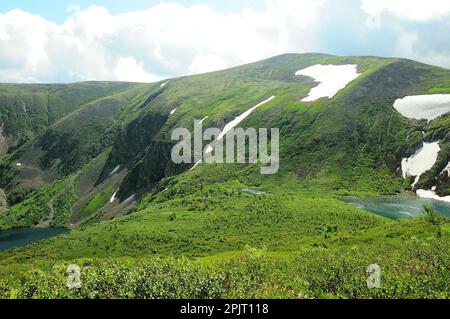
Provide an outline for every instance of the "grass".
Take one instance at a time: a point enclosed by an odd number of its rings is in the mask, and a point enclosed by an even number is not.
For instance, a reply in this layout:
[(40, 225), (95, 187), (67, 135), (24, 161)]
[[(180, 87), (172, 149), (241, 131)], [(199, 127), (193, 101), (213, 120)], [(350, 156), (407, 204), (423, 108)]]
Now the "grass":
[(450, 94), (450, 87), (432, 87), (434, 88), (430, 88), (428, 91), (429, 94)]
[[(303, 186), (294, 180), (283, 182), (284, 187), (275, 188), (265, 195), (254, 195), (240, 192), (246, 185), (234, 179), (225, 183), (191, 184), (189, 178), (197, 179), (199, 172), (190, 172), (176, 180), (172, 180), (170, 188), (162, 193), (148, 196), (141, 204), (140, 211), (119, 219), (97, 223), (45, 241), (1, 254), (0, 272), (3, 283), (4, 297), (14, 290), (19, 297), (64, 297), (113, 298), (118, 297), (169, 298), (173, 296), (243, 298), (277, 297), (292, 298), (300, 297), (319, 298), (413, 298), (446, 297), (449, 286), (445, 279), (449, 272), (447, 261), (449, 250), (450, 223), (443, 218), (438, 226), (425, 218), (395, 221), (362, 211), (339, 201), (338, 194), (325, 195), (304, 190)], [(82, 290), (69, 291), (65, 286), (65, 267), (72, 262), (83, 265), (85, 285)], [(383, 268), (383, 289), (372, 291), (365, 286), (365, 269), (375, 262)], [(257, 188), (266, 191), (273, 186), (263, 183)], [(136, 288), (139, 281), (147, 284)], [(431, 278), (439, 278), (430, 286)], [(125, 268), (129, 272), (125, 282)], [(25, 278), (17, 275), (19, 270)], [(49, 287), (57, 287), (56, 292)]]
[[(87, 259), (74, 261), (81, 267), (81, 289), (68, 289), (66, 285), (68, 262), (61, 262), (50, 271), (46, 272), (35, 270), (26, 273), (14, 281), (0, 281), (0, 297), (31, 298), (227, 298), (396, 298), (448, 298), (447, 266), (444, 258), (436, 258), (436, 253), (448, 257), (448, 247), (432, 239), (427, 240), (411, 239), (400, 244), (384, 245), (345, 246), (332, 250), (321, 248), (304, 248), (290, 254), (271, 253), (264, 249), (248, 247), (239, 255), (209, 263), (204, 261), (170, 257)], [(366, 272), (367, 266), (376, 262), (380, 265), (382, 272), (381, 289), (368, 289), (366, 284), (367, 276)]]
[(60, 119), (64, 116), (76, 110), (83, 105), (97, 99), (131, 88), (136, 85), (130, 83), (96, 82), (82, 83), (59, 85), (35, 84), (18, 85), (14, 84), (0, 84), (0, 121), (4, 126), (4, 134), (18, 142), (23, 143), (40, 134), (50, 125)]
[(18, 204), (12, 206), (6, 211), (0, 214), (0, 229), (4, 230), (6, 229), (26, 227), (32, 226), (63, 227), (67, 225), (67, 221), (71, 214), (73, 202), (74, 204), (76, 197), (72, 176), (69, 176), (49, 186), (31, 193), (25, 200)]
[(113, 192), (113, 184), (105, 189), (96, 194), (82, 210), (80, 214), (79, 218), (83, 218), (91, 215), (106, 204), (111, 196)]
[[(197, 211), (184, 211), (181, 207), (167, 211), (161, 206), (156, 211), (148, 210), (115, 221), (105, 222), (24, 248), (16, 250), (13, 254), (3, 253), (1, 265), (0, 296), (8, 298), (12, 293), (21, 298), (245, 298), (448, 298), (448, 267), (450, 226), (447, 220), (442, 226), (441, 238), (437, 235), (436, 226), (425, 219), (392, 221), (351, 208), (331, 199), (319, 201), (310, 199), (301, 206), (293, 202), (294, 211), (286, 210), (282, 216), (275, 214), (278, 206), (269, 199), (256, 199), (245, 195), (243, 199), (233, 201), (237, 207), (229, 207), (227, 211), (212, 213)], [(71, 290), (66, 287), (67, 274), (65, 270), (70, 263), (81, 265), (83, 288)], [(366, 285), (366, 268), (376, 262), (382, 269), (382, 289), (369, 290)], [(217, 205), (224, 199), (216, 195)], [(259, 201), (262, 206), (246, 204)], [(329, 214), (335, 215), (336, 219), (329, 218)], [(254, 215), (249, 207), (259, 214)]]

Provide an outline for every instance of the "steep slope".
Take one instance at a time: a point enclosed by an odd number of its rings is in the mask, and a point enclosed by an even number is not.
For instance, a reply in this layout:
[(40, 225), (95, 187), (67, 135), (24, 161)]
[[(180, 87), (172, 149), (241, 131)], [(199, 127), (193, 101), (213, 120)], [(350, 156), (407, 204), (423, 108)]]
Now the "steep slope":
[(33, 140), (37, 138), (51, 126), (69, 114), (76, 111), (84, 105), (100, 98), (128, 90), (138, 85), (131, 83), (93, 82), (72, 84), (25, 84), (21, 85), (11, 84), (0, 84), (0, 154), (1, 158), (0, 163), (0, 187), (4, 189), (8, 196), (8, 201), (13, 204), (21, 201), (28, 191), (14, 178), (17, 173), (14, 169), (19, 168), (27, 169), (18, 159), (22, 153), (26, 152), (33, 144)]
[(45, 84), (26, 84), (22, 85), (10, 84), (0, 84), (0, 148), (1, 154), (5, 154), (11, 147), (17, 147), (44, 131), (47, 127), (64, 116), (76, 110), (82, 105), (94, 100), (123, 91), (133, 86), (133, 83), (91, 82), (63, 85)]
[[(286, 140), (304, 132), (312, 133), (306, 125), (313, 122), (325, 112), (329, 113), (321, 118), (335, 120), (331, 112), (341, 113), (338, 109), (343, 105), (335, 106), (327, 101), (317, 101), (312, 104), (299, 102), (303, 96), (316, 84), (306, 77), (297, 77), (295, 71), (311, 64), (326, 63), (344, 64), (353, 62), (348, 59), (319, 55), (286, 55), (258, 63), (225, 71), (170, 81), (161, 97), (150, 104), (149, 114), (160, 113), (162, 108), (167, 113), (176, 108), (177, 112), (170, 116), (166, 124), (153, 139), (149, 138), (137, 145), (137, 149), (144, 151), (141, 158), (133, 163), (132, 168), (119, 194), (122, 199), (137, 191), (143, 192), (164, 177), (172, 175), (186, 167), (175, 168), (169, 159), (170, 150), (174, 143), (170, 141), (170, 132), (177, 127), (185, 127), (192, 129), (194, 119), (208, 117), (202, 124), (206, 127), (216, 127), (223, 128), (225, 124), (257, 103), (273, 95), (277, 96), (274, 100), (255, 111), (241, 126), (246, 127), (279, 127), (284, 138), (282, 143), (287, 143), (281, 150), (282, 154), (287, 152), (300, 156), (306, 153), (296, 149), (300, 143)], [(122, 142), (114, 146), (111, 156), (109, 169), (119, 165), (121, 160), (114, 157), (116, 153), (127, 153), (128, 146), (134, 142), (133, 134), (125, 135)], [(363, 78), (376, 69), (391, 61), (368, 57), (359, 67)], [(332, 127), (327, 126), (328, 133), (319, 127), (320, 133), (332, 138), (340, 138), (331, 132)], [(307, 142), (315, 145), (324, 145), (326, 141), (317, 144), (309, 135)], [(354, 121), (342, 114), (340, 118), (350, 124)], [(339, 124), (336, 129), (347, 129), (347, 123)], [(311, 160), (298, 159), (299, 164), (302, 160), (307, 165), (312, 165)], [(308, 154), (312, 152), (308, 145)], [(327, 124), (317, 123), (321, 126)]]
[[(110, 96), (98, 99), (81, 106), (52, 124), (41, 134), (16, 151), (4, 157), (2, 167), (4, 179), (2, 183), (8, 192), (8, 199), (11, 204), (21, 203), (11, 207), (10, 211), (1, 217), (8, 220), (3, 223), (12, 227), (32, 225), (66, 225), (72, 213), (73, 200), (79, 198), (74, 191), (76, 172), (108, 148), (117, 134), (118, 129), (134, 113), (140, 113), (142, 95), (146, 93), (149, 85), (133, 84), (124, 91)], [(30, 188), (38, 190), (32, 192), (25, 201), (16, 193), (21, 192), (28, 193)], [(64, 191), (58, 192), (51, 191), (60, 187), (64, 185)], [(43, 220), (51, 220), (43, 224)]]
[[(405, 60), (395, 60), (371, 58), (342, 58), (319, 55), (285, 55), (247, 66), (215, 73), (173, 80), (165, 88), (165, 92), (151, 102), (147, 113), (132, 123), (114, 145), (107, 166), (107, 172), (119, 165), (130, 167), (130, 171), (119, 191), (121, 200), (137, 192), (144, 193), (161, 179), (183, 171), (187, 167), (175, 167), (169, 159), (170, 150), (174, 143), (170, 141), (170, 132), (176, 127), (186, 127), (192, 129), (193, 120), (208, 117), (202, 124), (206, 127), (222, 127), (237, 115), (271, 95), (275, 95), (277, 99), (260, 108), (240, 125), (244, 127), (279, 127), (282, 135), (281, 150), (283, 173), (296, 173), (301, 178), (316, 183), (327, 183), (329, 188), (342, 187), (391, 192), (400, 190), (400, 175), (398, 171), (403, 157), (414, 153), (422, 144), (421, 121), (409, 120), (400, 115), (393, 107), (394, 101), (406, 95), (423, 94), (433, 87), (446, 87), (449, 71)], [(310, 103), (304, 103), (300, 101), (315, 84), (306, 77), (295, 76), (296, 70), (312, 64), (356, 64), (361, 75), (344, 90), (332, 99), (323, 99)], [(355, 164), (373, 171), (370, 179), (359, 169), (354, 169)], [(445, 161), (446, 154), (440, 153), (439, 161)], [(157, 119), (162, 114), (168, 117), (163, 127), (164, 117)], [(361, 185), (371, 179), (373, 185)], [(170, 115), (170, 111), (175, 109), (175, 113)], [(156, 135), (153, 129), (160, 130)], [(128, 154), (128, 158), (119, 154)]]
[[(137, 87), (123, 92), (96, 100), (82, 106), (77, 110), (65, 116), (50, 126), (22, 155), (18, 156), (16, 161), (21, 163), (19, 170), (19, 179), (25, 183), (36, 180), (42, 170), (44, 174), (52, 170), (56, 177), (67, 175), (81, 168), (98, 155), (111, 144), (115, 137), (117, 129), (121, 122), (118, 117), (121, 112), (128, 112), (145, 88)], [(48, 183), (56, 179), (53, 177), (43, 181)], [(36, 184), (30, 186), (39, 186), (39, 180)]]

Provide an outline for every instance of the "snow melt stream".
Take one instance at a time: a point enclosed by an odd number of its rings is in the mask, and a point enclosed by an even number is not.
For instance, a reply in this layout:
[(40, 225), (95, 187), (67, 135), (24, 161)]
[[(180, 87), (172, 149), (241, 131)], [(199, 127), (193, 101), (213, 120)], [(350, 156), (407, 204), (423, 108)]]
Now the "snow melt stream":
[(118, 188), (113, 194), (110, 199), (110, 203), (113, 203), (116, 199), (116, 195), (118, 191)]
[(357, 71), (357, 65), (322, 65), (318, 64), (298, 71), (294, 75), (301, 76), (307, 76), (315, 79), (316, 82), (319, 82), (319, 85), (311, 89), (308, 96), (301, 101), (305, 102), (310, 102), (325, 97), (331, 98), (336, 95), (339, 91), (343, 89), (352, 81), (360, 75)]
[(110, 172), (109, 176), (113, 175), (114, 174), (120, 169), (120, 165), (118, 165)]

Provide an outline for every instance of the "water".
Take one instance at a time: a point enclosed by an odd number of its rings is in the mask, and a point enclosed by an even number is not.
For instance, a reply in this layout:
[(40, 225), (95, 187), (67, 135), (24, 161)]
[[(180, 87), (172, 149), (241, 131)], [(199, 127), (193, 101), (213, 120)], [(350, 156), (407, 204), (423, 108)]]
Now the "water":
[(436, 213), (450, 218), (450, 203), (445, 202), (432, 199), (428, 199), (404, 196), (380, 196), (378, 197), (371, 197), (362, 199), (354, 197), (346, 197), (342, 199), (351, 205), (392, 219), (407, 218), (412, 218), (424, 216), (423, 206), (428, 205), (432, 207)]
[(65, 228), (23, 228), (21, 229), (4, 231), (0, 231), (0, 251), (2, 251), (13, 248), (24, 246), (34, 242), (58, 235), (69, 231)]

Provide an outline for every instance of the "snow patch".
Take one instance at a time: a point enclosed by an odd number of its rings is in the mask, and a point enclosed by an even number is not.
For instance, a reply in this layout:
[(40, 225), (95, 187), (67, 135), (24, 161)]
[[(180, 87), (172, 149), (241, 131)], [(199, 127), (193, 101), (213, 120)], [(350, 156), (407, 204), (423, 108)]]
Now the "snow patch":
[(450, 176), (450, 161), (446, 167), (445, 167), (441, 173), (441, 174), (445, 174), (443, 173), (447, 172), (449, 178)]
[(16, 166), (22, 166), (22, 163), (16, 163)]
[[(230, 131), (233, 129), (247, 117), (257, 108), (271, 101), (276, 97), (272, 96), (258, 104), (237, 117), (232, 121), (230, 123), (226, 124), (224, 128), (217, 138), (217, 142), (218, 141), (222, 140), (225, 135)], [(208, 153), (212, 152), (213, 148), (212, 144), (208, 145), (205, 151), (207, 153)]]
[(132, 195), (124, 201), (124, 203), (128, 202), (134, 199), (136, 195), (137, 194), (134, 194)]
[(116, 196), (118, 192), (119, 189), (117, 189), (113, 194), (110, 199), (110, 203), (112, 203), (116, 200)]
[(345, 88), (350, 82), (354, 80), (360, 75), (357, 71), (357, 65), (322, 65), (318, 64), (298, 71), (294, 75), (301, 76), (307, 76), (312, 78), (320, 84), (312, 89), (311, 90), (308, 96), (301, 101), (306, 102), (311, 102), (324, 97), (332, 98), (334, 96), (341, 90)]
[(450, 94), (433, 94), (431, 95), (427, 95), (407, 96), (401, 99), (397, 99), (394, 104), (394, 107), (399, 113), (408, 118), (432, 120), (444, 114), (450, 112)]
[(404, 158), (402, 161), (402, 167), (403, 177), (405, 178), (409, 176), (415, 176), (416, 178), (412, 186), (413, 187), (419, 182), (420, 176), (429, 170), (433, 167), (437, 159), (440, 149), (439, 142), (427, 143), (424, 142), (422, 148), (409, 158)]
[(177, 108), (173, 109), (170, 113), (170, 115), (173, 115), (177, 110)]
[(169, 82), (165, 82), (161, 84), (160, 87), (161, 88), (165, 87), (168, 83)]
[(108, 176), (110, 176), (114, 174), (120, 169), (120, 165), (117, 165), (109, 174)]
[(432, 199), (448, 202), (450, 203), (450, 196), (441, 197), (437, 195), (435, 191), (431, 190), (426, 190), (420, 189), (416, 191), (416, 194), (418, 197)]
[(202, 163), (201, 159), (200, 161), (196, 162), (194, 166), (190, 169), (190, 171), (194, 170), (198, 165)]
[(266, 193), (261, 191), (250, 189), (249, 188), (246, 188), (239, 190), (244, 193), (247, 193), (255, 195), (266, 195)]

